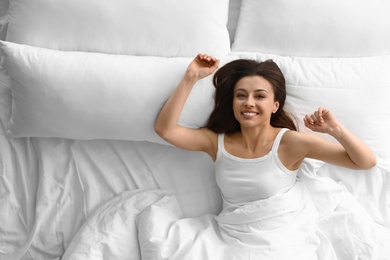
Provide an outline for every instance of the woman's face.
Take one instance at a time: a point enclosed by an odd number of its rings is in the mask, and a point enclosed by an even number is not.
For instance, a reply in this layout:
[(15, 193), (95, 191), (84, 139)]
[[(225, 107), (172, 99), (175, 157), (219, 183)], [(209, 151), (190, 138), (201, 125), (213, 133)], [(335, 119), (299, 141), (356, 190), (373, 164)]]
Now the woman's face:
[(264, 78), (259, 76), (247, 76), (238, 81), (234, 89), (233, 108), (235, 117), (239, 122), (242, 128), (245, 127), (253, 127), (266, 124), (270, 124), (270, 120), (272, 113), (276, 112), (279, 107), (279, 102), (274, 101), (274, 93), (272, 85)]

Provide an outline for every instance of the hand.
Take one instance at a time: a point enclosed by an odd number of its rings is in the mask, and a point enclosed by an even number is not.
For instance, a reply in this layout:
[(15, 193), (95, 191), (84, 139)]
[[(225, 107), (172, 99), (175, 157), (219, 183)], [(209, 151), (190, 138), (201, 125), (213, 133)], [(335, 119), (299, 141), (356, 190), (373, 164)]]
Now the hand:
[(200, 79), (206, 77), (210, 75), (218, 68), (219, 64), (219, 60), (216, 58), (212, 56), (205, 54), (198, 54), (190, 64), (187, 69), (187, 73), (194, 76), (198, 79)]
[(330, 134), (333, 135), (336, 131), (340, 129), (340, 124), (336, 117), (334, 115), (329, 109), (319, 107), (313, 114), (307, 115), (305, 116), (304, 120), (305, 126), (312, 130), (313, 131)]

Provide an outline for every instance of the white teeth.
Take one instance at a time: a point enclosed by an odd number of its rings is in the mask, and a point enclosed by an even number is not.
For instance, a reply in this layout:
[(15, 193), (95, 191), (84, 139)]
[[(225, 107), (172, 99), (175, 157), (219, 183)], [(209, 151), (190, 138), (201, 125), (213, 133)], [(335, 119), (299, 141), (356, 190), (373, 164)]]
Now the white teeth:
[(246, 112), (242, 113), (246, 116), (255, 116), (256, 114), (257, 113)]

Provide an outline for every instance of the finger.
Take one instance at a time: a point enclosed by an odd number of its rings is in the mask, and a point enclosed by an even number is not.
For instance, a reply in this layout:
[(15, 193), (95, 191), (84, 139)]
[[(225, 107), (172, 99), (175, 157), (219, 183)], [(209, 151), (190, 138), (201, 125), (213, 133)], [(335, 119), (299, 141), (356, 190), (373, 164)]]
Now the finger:
[(313, 113), (315, 114), (311, 114), (310, 116), (311, 120), (312, 118), (313, 124), (318, 124), (319, 123), (319, 119), (315, 112)]
[(214, 66), (217, 67), (219, 66), (220, 60), (218, 59), (216, 59), (214, 63)]
[(205, 60), (209, 65), (211, 67), (218, 67), (219, 65), (219, 60), (216, 58), (212, 56), (208, 56)]
[(203, 55), (204, 54), (199, 53), (201, 54), (196, 55), (196, 58), (195, 56), (194, 61), (199, 62), (197, 63), (202, 62), (203, 62), (203, 57), (202, 59)]
[(305, 116), (303, 120), (304, 120), (304, 123), (306, 127), (313, 131), (315, 131), (315, 128), (316, 126), (308, 114), (307, 116)]
[(317, 110), (313, 113), (312, 117), (316, 124), (322, 123), (321, 122), (321, 118), (320, 114), (318, 110)]
[(319, 121), (319, 125), (320, 124), (322, 125), (324, 122), (323, 116), (324, 114), (324, 109), (321, 107), (319, 107), (317, 111), (317, 117)]
[(312, 125), (311, 122), (309, 122), (307, 118), (306, 119), (306, 115), (303, 119), (305, 126), (310, 127)]
[(304, 120), (306, 122), (311, 125), (314, 125), (314, 121), (311, 117), (310, 115), (305, 115)]
[(216, 60), (211, 62), (210, 64), (210, 68), (214, 69), (214, 70), (218, 68), (219, 66), (220, 61), (218, 59)]
[(209, 66), (211, 65), (210, 60), (206, 54), (200, 54), (196, 57), (195, 61), (197, 61), (200, 65), (205, 66)]
[(201, 56), (203, 60), (205, 60), (209, 61), (210, 60), (210, 56), (207, 54), (202, 54), (202, 56)]
[(200, 60), (201, 62), (203, 59), (203, 54), (198, 54), (196, 58)]
[(323, 108), (321, 107), (320, 106), (317, 110), (320, 115), (322, 114), (322, 112)]
[(321, 124), (323, 123), (323, 119), (320, 111), (318, 110), (316, 110), (312, 115), (312, 117), (316, 124)]
[(217, 59), (215, 57), (211, 56), (210, 55), (207, 59), (207, 60), (210, 64), (211, 65), (215, 64), (217, 61)]
[(327, 117), (325, 116), (329, 113), (329, 109), (321, 107), (321, 114), (322, 118)]

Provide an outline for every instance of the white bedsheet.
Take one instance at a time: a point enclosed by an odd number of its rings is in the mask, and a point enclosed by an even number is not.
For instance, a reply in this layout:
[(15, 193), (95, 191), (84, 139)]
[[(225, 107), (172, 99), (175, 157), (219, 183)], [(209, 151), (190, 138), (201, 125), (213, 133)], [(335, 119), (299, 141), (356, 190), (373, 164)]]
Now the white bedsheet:
[(375, 223), (367, 213), (344, 188), (328, 178), (312, 176), (309, 172), (301, 171), (301, 180), (288, 193), (246, 205), (232, 212), (223, 212), (217, 216), (210, 214), (194, 218), (184, 218), (176, 199), (171, 193), (160, 190), (141, 190), (122, 193), (100, 208), (83, 226), (73, 240), (62, 259), (142, 259), (169, 259), (263, 259), (309, 259), (332, 260), (336, 259), (385, 260), (390, 254), (390, 248), (386, 245), (390, 238), (390, 230)]
[[(4, 76), (4, 71), (0, 66), (0, 117), (1, 121), (0, 134), (0, 235), (0, 259), (6, 259), (7, 254), (23, 250), (28, 247), (29, 233), (28, 231), (33, 229), (35, 216), (36, 195), (38, 184), (38, 162), (34, 154), (31, 140), (22, 138), (10, 141), (5, 137), (4, 130), (6, 126), (5, 122), (9, 121), (11, 104), (11, 94), (7, 86), (9, 86), (9, 79)], [(16, 254), (8, 259), (18, 259), (21, 254)]]

